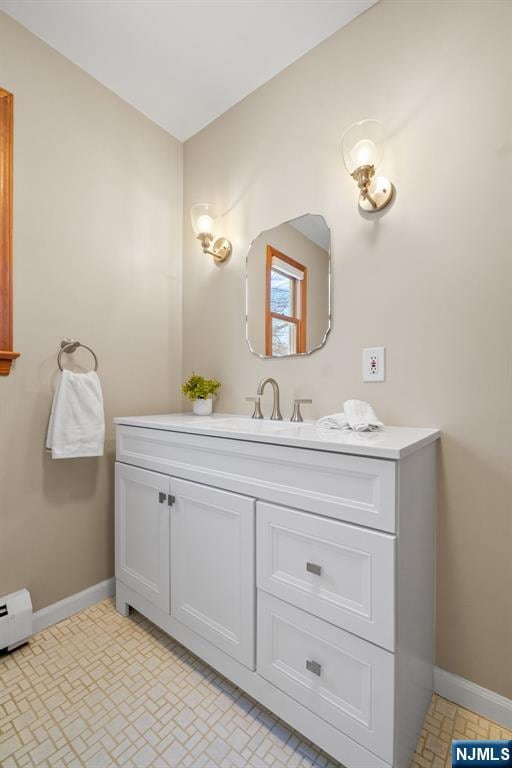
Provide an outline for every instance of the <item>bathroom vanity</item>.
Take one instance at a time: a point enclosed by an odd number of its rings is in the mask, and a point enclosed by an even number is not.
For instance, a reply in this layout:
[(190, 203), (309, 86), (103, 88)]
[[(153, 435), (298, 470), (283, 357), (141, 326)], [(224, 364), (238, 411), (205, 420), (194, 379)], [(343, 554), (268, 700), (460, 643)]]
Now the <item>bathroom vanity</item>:
[(218, 414), (206, 418), (180, 414), (117, 419), (116, 506), (116, 604), (123, 616), (133, 607), (348, 768), (408, 768), (432, 693), (437, 430), (390, 427), (374, 434), (322, 430), (313, 422), (293, 424)]

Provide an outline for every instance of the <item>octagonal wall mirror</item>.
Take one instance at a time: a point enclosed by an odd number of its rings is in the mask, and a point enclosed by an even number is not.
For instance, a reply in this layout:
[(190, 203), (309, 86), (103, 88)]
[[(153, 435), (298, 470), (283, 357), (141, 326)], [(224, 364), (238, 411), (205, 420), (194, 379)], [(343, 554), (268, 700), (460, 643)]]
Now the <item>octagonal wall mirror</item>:
[(331, 327), (331, 309), (330, 231), (322, 215), (306, 214), (263, 232), (252, 242), (247, 258), (246, 269), (246, 337), (250, 350), (258, 356), (267, 358), (286, 357), (309, 354), (323, 346)]

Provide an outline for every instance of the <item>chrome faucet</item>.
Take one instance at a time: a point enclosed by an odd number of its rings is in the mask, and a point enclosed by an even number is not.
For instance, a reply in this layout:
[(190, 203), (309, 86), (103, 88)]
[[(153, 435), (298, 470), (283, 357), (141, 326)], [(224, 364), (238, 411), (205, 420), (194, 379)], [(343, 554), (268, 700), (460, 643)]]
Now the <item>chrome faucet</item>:
[(259, 407), (259, 402), (264, 390), (265, 386), (270, 383), (273, 390), (273, 409), (271, 417), (271, 420), (282, 420), (283, 418), (280, 409), (280, 396), (278, 383), (273, 377), (268, 377), (259, 382), (257, 390), (256, 399), (257, 406), (255, 409), (255, 414), (253, 414), (253, 418), (264, 418)]

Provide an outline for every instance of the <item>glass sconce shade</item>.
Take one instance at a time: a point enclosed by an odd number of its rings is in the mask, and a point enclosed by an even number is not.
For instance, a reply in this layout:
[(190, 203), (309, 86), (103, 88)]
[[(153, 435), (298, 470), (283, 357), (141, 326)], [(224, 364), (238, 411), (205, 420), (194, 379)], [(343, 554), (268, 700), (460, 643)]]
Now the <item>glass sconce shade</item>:
[(202, 235), (209, 235), (212, 239), (214, 231), (214, 221), (216, 217), (216, 212), (213, 206), (207, 202), (194, 205), (191, 209), (191, 218), (194, 231), (197, 236)]
[(369, 119), (355, 123), (344, 132), (342, 139), (342, 150), (344, 163), (349, 173), (353, 174), (357, 169), (367, 166), (377, 167), (383, 156), (385, 143), (384, 126), (377, 120)]

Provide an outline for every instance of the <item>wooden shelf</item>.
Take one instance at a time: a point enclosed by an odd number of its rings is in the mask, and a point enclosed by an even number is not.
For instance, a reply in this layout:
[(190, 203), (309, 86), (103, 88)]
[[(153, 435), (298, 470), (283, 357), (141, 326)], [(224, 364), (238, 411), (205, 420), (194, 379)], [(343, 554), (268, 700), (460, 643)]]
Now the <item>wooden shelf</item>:
[(16, 359), (20, 356), (20, 353), (12, 351), (0, 351), (0, 376), (7, 376), (10, 372), (12, 361)]

